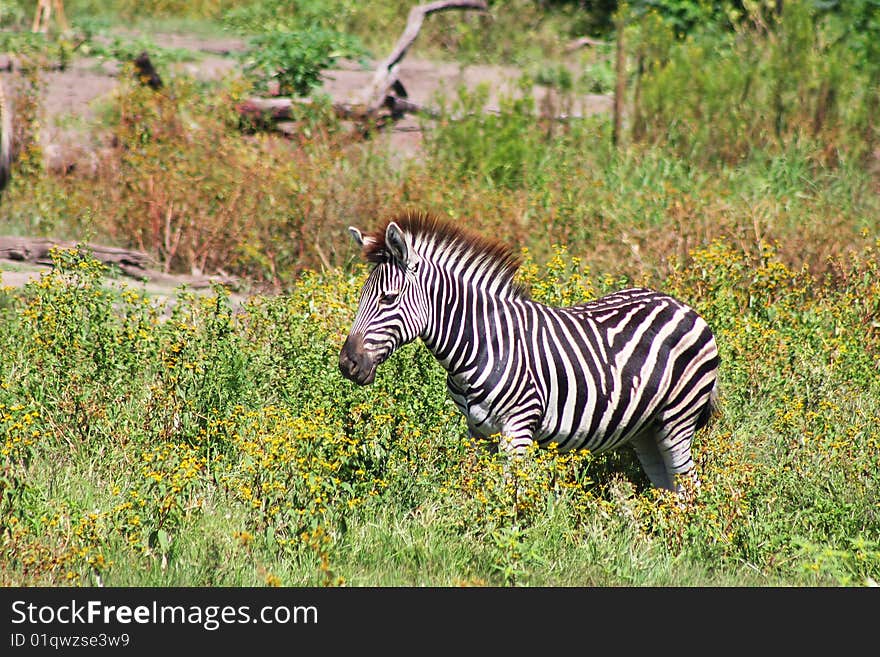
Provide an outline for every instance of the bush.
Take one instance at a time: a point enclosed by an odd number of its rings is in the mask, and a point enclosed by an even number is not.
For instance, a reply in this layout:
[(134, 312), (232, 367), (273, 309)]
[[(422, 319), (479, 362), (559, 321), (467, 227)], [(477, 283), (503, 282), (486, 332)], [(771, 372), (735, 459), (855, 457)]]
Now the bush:
[(245, 64), (245, 74), (254, 78), (256, 87), (265, 92), (271, 91), (276, 95), (308, 95), (322, 80), (322, 72), (333, 65), (337, 59), (342, 57), (357, 58), (365, 54), (357, 39), (330, 29), (311, 26), (295, 32), (274, 31), (261, 34), (252, 38), (250, 48), (244, 56)]
[[(407, 345), (382, 366), (373, 387), (359, 388), (343, 380), (335, 365), (366, 271), (307, 273), (287, 296), (255, 297), (234, 308), (222, 287), (202, 296), (182, 291), (170, 304), (107, 278), (107, 269), (78, 250), (55, 253), (56, 269), (19, 291), (9, 291), (0, 309), (0, 344), (7, 356), (0, 364), (0, 533), (4, 583), (203, 584), (580, 584), (718, 585), (735, 583), (860, 585), (880, 577), (880, 517), (876, 503), (879, 405), (880, 295), (879, 244), (866, 243), (860, 253), (834, 261), (827, 280), (784, 265), (770, 246), (757, 258), (721, 241), (694, 252), (691, 265), (673, 264), (673, 274), (659, 287), (694, 305), (715, 329), (721, 356), (722, 415), (698, 435), (694, 448), (702, 485), (690, 504), (651, 488), (627, 451), (598, 456), (537, 451), (515, 464), (476, 448), (466, 437), (464, 422), (445, 394), (445, 373), (421, 344)], [(520, 277), (543, 302), (565, 304), (618, 287), (560, 249), (544, 266), (527, 258)]]

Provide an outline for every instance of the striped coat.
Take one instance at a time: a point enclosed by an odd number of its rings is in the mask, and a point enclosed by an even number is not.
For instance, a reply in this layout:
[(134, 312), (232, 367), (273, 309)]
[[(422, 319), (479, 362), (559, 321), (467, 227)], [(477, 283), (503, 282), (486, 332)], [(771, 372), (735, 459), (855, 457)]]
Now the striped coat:
[(511, 249), (429, 216), (408, 214), (368, 236), (350, 229), (374, 267), (365, 282), (353, 326), (340, 354), (339, 366), (345, 376), (363, 385), (372, 382), (377, 367), (400, 346), (419, 337), (447, 371), (448, 392), (466, 418), (472, 436), (500, 436), (502, 448), (519, 453), (535, 440), (541, 445), (557, 443), (561, 451), (584, 448), (596, 453), (631, 444), (654, 486), (677, 489), (676, 476), (692, 473), (691, 444), (695, 431), (706, 424), (715, 404), (718, 358), (714, 337), (706, 322), (691, 308), (667, 295), (643, 288), (626, 289), (582, 305), (559, 309), (534, 302), (514, 279), (518, 264)]

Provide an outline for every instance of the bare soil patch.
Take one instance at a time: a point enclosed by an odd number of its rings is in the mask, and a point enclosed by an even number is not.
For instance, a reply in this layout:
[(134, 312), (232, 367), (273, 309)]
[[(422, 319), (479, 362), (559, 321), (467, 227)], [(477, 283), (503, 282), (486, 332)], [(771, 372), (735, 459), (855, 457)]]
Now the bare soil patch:
[[(63, 158), (65, 149), (89, 147), (89, 135), (76, 135), (76, 126), (94, 122), (96, 102), (104, 98), (116, 88), (121, 67), (118, 61), (87, 58), (76, 58), (65, 70), (46, 73), (43, 105), (48, 121), (43, 138), (51, 156)], [(479, 85), (487, 85), (489, 98), (484, 111), (497, 111), (501, 97), (517, 94), (522, 70), (515, 67), (435, 61), (408, 56), (401, 62), (399, 78), (406, 90), (409, 99), (422, 106), (434, 107), (441, 98), (454, 99), (460, 86), (473, 90)], [(236, 74), (241, 69), (238, 55), (246, 50), (246, 41), (233, 38), (208, 38), (191, 34), (152, 34), (149, 38), (159, 46), (192, 51), (197, 57), (196, 61), (176, 63), (167, 71), (159, 71), (163, 76), (186, 74), (206, 81)], [(336, 101), (355, 101), (370, 82), (374, 71), (353, 62), (341, 61), (337, 68), (325, 71), (321, 91)], [(415, 116), (407, 115), (384, 133), (390, 148), (405, 158), (417, 155), (422, 138), (420, 121)], [(568, 112), (572, 117), (610, 111), (612, 100), (609, 95), (584, 94), (576, 97)], [(537, 107), (555, 103), (553, 88), (534, 84), (532, 91)]]

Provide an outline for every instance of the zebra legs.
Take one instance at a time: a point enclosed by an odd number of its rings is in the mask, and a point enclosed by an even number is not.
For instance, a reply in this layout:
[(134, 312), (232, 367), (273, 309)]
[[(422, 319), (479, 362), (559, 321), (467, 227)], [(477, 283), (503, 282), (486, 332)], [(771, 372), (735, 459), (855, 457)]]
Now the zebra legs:
[(676, 481), (676, 476), (694, 476), (694, 465), (691, 455), (690, 445), (694, 431), (693, 427), (670, 434), (666, 429), (650, 426), (630, 441), (644, 470), (655, 487), (682, 492), (682, 485)]
[(649, 429), (644, 431), (629, 442), (634, 449), (642, 467), (655, 487), (664, 489), (675, 490), (675, 486), (667, 470), (665, 462), (660, 452), (655, 433)]

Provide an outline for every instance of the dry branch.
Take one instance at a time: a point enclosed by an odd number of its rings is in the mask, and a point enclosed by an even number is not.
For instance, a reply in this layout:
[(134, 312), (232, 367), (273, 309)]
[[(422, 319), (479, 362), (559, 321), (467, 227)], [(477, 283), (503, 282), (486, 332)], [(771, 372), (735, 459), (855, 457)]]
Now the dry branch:
[[(363, 121), (375, 121), (387, 115), (395, 120), (406, 113), (426, 113), (436, 117), (436, 113), (407, 98), (406, 90), (398, 78), (400, 62), (417, 37), (426, 16), (437, 12), (456, 9), (468, 9), (488, 11), (486, 0), (441, 0), (414, 7), (410, 11), (405, 29), (389, 56), (385, 58), (376, 70), (370, 83), (354, 102), (335, 101), (332, 106), (339, 118)], [(239, 114), (257, 122), (283, 121), (293, 118), (292, 106), (312, 103), (311, 98), (263, 98), (255, 97), (244, 100), (236, 107)]]
[(437, 12), (455, 9), (470, 9), (488, 12), (488, 4), (482, 0), (441, 0), (439, 1), (413, 7), (409, 13), (406, 27), (391, 53), (380, 65), (375, 72), (372, 82), (364, 92), (362, 98), (362, 103), (367, 114), (373, 114), (386, 104), (386, 99), (391, 92), (393, 86), (398, 82), (399, 64), (417, 37), (426, 16)]
[(237, 285), (235, 278), (224, 276), (185, 276), (173, 275), (151, 268), (154, 258), (143, 252), (121, 248), (75, 242), (53, 240), (45, 238), (33, 238), (9, 236), (0, 236), (0, 260), (6, 260), (41, 265), (54, 265), (51, 252), (53, 248), (64, 249), (79, 248), (106, 265), (114, 265), (126, 276), (151, 282), (166, 283), (178, 285), (186, 284), (196, 288), (209, 286), (212, 282), (216, 282), (233, 286)]
[(608, 42), (595, 39), (588, 37), (581, 37), (574, 40), (565, 47), (565, 52), (573, 52), (587, 46), (593, 47), (610, 45)]

